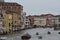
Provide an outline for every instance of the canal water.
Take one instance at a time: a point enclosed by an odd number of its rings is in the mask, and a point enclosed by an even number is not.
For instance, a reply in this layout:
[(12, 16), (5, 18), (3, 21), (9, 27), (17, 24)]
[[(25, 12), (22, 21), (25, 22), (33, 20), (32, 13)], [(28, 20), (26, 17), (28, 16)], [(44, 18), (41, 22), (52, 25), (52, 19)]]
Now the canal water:
[[(21, 36), (27, 33), (29, 33), (31, 35), (31, 39), (28, 40), (60, 40), (60, 34), (57, 33), (60, 32), (60, 30), (56, 31), (53, 30), (53, 28), (35, 28), (33, 29), (29, 29), (17, 32), (16, 32), (12, 34), (1, 36), (0, 37), (7, 37), (7, 39), (5, 40), (21, 40)], [(51, 33), (49, 36), (47, 33), (49, 30)], [(42, 36), (42, 39), (37, 38), (40, 36)], [(37, 31), (39, 34), (40, 35), (36, 35)]]

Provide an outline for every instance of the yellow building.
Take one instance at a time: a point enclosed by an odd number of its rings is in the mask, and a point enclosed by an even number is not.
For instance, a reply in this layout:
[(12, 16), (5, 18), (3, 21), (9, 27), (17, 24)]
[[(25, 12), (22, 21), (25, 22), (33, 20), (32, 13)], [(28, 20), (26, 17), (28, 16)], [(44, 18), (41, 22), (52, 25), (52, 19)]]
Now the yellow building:
[(12, 29), (12, 13), (8, 13), (4, 12), (3, 14), (4, 18), (4, 25), (6, 26), (4, 26), (8, 32)]
[(18, 20), (18, 14), (14, 12), (8, 12), (10, 11), (7, 12), (3, 10), (2, 9), (3, 13), (2, 13), (4, 17), (4, 26), (8, 32), (11, 31), (17, 30), (19, 22), (18, 24), (19, 21)]
[(7, 13), (5, 10), (1, 9), (0, 10), (0, 27), (7, 28), (5, 29), (9, 32), (10, 29), (12, 29), (12, 13)]

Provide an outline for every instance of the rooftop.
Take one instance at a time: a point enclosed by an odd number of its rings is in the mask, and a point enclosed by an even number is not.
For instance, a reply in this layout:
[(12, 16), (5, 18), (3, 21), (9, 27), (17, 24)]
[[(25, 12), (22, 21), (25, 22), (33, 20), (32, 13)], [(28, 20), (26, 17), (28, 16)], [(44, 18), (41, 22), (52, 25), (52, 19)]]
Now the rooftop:
[(0, 2), (0, 7), (1, 5), (4, 6), (23, 6), (15, 2)]

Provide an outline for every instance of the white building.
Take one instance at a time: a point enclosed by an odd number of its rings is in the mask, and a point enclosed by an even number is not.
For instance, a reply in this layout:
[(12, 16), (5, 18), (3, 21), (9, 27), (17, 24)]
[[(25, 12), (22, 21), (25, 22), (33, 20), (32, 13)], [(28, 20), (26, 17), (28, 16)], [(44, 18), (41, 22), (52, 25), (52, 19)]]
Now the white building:
[(26, 16), (25, 24), (25, 28), (29, 28), (30, 26), (30, 21), (28, 16)]
[(22, 12), (21, 17), (21, 29), (24, 29), (25, 28), (25, 24), (26, 16), (26, 12)]
[(41, 26), (45, 26), (46, 24), (46, 18), (42, 17), (34, 17), (34, 25)]

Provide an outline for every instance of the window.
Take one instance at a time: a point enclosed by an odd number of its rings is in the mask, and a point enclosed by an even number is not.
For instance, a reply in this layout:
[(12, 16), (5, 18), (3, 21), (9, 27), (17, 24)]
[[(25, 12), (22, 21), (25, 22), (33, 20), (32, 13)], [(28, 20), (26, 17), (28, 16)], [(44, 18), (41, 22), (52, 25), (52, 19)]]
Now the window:
[(26, 23), (27, 25), (27, 22)]
[(59, 25), (60, 27), (60, 24)]
[(3, 17), (3, 14), (1, 14), (1, 17)]
[(1, 25), (3, 22), (0, 22)]
[(0, 14), (0, 17), (3, 17), (3, 14)]
[(7, 9), (8, 7), (9, 6), (4, 6), (3, 9)]
[(26, 21), (28, 21), (27, 19)]
[(28, 23), (29, 25), (29, 22)]
[(15, 23), (17, 22), (16, 20)]
[(14, 9), (16, 9), (16, 6), (14, 6)]
[(59, 17), (59, 21), (60, 23), (60, 19)]
[(9, 22), (9, 27), (11, 25)]

